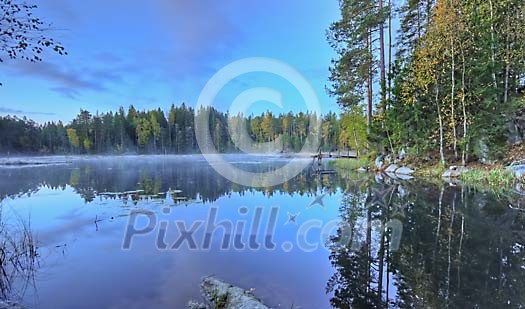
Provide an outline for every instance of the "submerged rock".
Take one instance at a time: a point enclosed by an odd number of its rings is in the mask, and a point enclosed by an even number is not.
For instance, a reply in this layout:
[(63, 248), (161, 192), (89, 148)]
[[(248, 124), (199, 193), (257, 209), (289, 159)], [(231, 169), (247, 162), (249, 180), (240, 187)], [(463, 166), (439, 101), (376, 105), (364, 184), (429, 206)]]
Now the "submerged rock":
[[(204, 298), (215, 308), (236, 309), (252, 308), (255, 309), (265, 309), (269, 308), (252, 295), (250, 291), (246, 291), (240, 288), (220, 280), (213, 277), (206, 277), (202, 280), (201, 287)], [(193, 308), (199, 308), (198, 306)]]

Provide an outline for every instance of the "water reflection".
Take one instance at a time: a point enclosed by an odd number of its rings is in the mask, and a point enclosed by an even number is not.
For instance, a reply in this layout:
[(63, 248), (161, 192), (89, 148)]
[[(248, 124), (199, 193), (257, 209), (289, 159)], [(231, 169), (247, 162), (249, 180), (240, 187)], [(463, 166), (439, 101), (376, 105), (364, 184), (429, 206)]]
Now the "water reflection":
[[(525, 304), (525, 229), (525, 213), (518, 207), (508, 207), (509, 203), (516, 205), (524, 203), (513, 196), (499, 197), (462, 186), (435, 185), (410, 182), (398, 183), (391, 180), (387, 183), (372, 181), (366, 182), (353, 180), (360, 185), (351, 187), (345, 192), (340, 210), (342, 220), (354, 228), (351, 241), (346, 247), (332, 246), (330, 260), (336, 272), (327, 283), (327, 292), (332, 293), (331, 306), (338, 308), (372, 308), (395, 307), (403, 308), (474, 307), (484, 308), (521, 307)], [(332, 238), (332, 244), (339, 244), (341, 232)], [(403, 237), (399, 243), (395, 239), (400, 229)]]
[[(198, 292), (198, 282), (201, 276), (213, 273), (247, 288), (256, 287), (256, 294), (272, 306), (311, 308), (458, 307), (522, 307), (525, 302), (525, 217), (523, 196), (499, 196), (464, 186), (425, 182), (421, 180), (406, 181), (355, 173), (319, 176), (309, 169), (279, 186), (258, 189), (233, 184), (220, 176), (201, 158), (192, 156), (187, 158), (165, 157), (114, 160), (106, 158), (76, 160), (68, 165), (0, 169), (0, 197), (2, 205), (29, 206), (45, 252), (42, 260), (50, 277), (36, 282), (37, 291), (21, 297), (27, 304), (43, 308), (70, 307), (107, 307), (133, 303), (162, 308), (181, 307)], [(217, 220), (243, 218), (238, 209), (248, 206), (250, 214), (258, 206), (269, 208), (277, 205), (281, 210), (276, 232), (276, 241), (288, 240), (307, 219), (339, 220), (339, 227), (328, 240), (328, 248), (306, 253), (297, 249), (283, 252), (278, 245), (276, 252), (245, 252), (241, 251), (188, 253), (184, 251), (161, 253), (154, 249), (154, 237), (139, 241), (137, 250), (126, 252), (120, 250), (125, 220), (117, 221), (132, 208), (162, 211), (154, 205), (164, 205), (170, 201), (179, 206), (172, 216), (190, 223), (205, 216), (211, 207), (218, 207), (222, 216)], [(250, 171), (275, 169), (284, 161), (231, 159), (239, 166)], [(101, 282), (87, 275), (93, 271), (114, 273), (115, 284)], [(67, 285), (75, 297), (71, 299), (57, 298), (54, 291)], [(94, 292), (83, 288), (81, 284), (105, 287)], [(163, 294), (156, 289), (163, 277)], [(144, 259), (155, 261), (144, 266)], [(41, 229), (52, 221), (54, 226)], [(7, 291), (2, 298), (11, 298)]]
[(39, 266), (39, 256), (37, 250), (37, 246), (31, 228), (30, 221), (19, 218), (6, 222), (2, 216), (0, 211), (0, 299), (17, 300), (22, 300), (27, 289), (34, 286), (34, 282), (35, 274)]
[[(204, 202), (212, 202), (223, 196), (233, 193), (262, 192), (267, 196), (271, 196), (276, 193), (285, 194), (311, 194), (322, 188), (327, 193), (334, 193), (337, 188), (342, 186), (341, 182), (334, 181), (333, 175), (318, 175), (307, 169), (293, 179), (284, 182), (277, 186), (261, 188), (255, 188), (243, 186), (232, 183), (218, 174), (199, 156), (189, 156), (185, 159), (170, 156), (151, 159), (147, 157), (114, 159), (108, 158), (78, 160), (69, 165), (58, 165), (33, 167), (29, 172), (27, 168), (14, 168), (0, 169), (0, 200), (9, 197), (15, 198), (26, 194), (30, 195), (42, 188), (60, 189), (64, 190), (68, 184), (87, 202), (92, 202), (97, 195), (109, 196), (107, 192), (116, 193), (130, 191), (140, 191), (141, 198), (157, 196), (159, 193), (164, 194), (169, 191), (181, 191), (180, 197), (184, 197), (190, 200), (200, 200)], [(273, 170), (284, 163), (284, 159), (267, 160), (261, 164), (252, 164), (255, 162), (243, 160), (232, 161), (244, 169), (254, 172), (265, 172)]]

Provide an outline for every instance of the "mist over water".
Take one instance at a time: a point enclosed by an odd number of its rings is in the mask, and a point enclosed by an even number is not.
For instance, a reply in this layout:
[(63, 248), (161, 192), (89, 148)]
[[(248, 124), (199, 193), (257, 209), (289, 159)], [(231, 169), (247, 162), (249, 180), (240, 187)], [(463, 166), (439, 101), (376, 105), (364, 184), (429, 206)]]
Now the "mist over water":
[[(34, 165), (0, 167), (0, 192), (2, 220), (5, 224), (4, 235), (16, 235), (21, 222), (25, 222), (37, 240), (38, 264), (26, 277), (16, 275), (5, 295), (30, 307), (45, 308), (146, 308), (183, 308), (190, 299), (201, 299), (199, 285), (201, 277), (212, 274), (246, 289), (255, 288), (254, 294), (270, 306), (313, 308), (384, 307), (388, 303), (390, 307), (517, 307), (525, 302), (525, 252), (523, 198), (515, 195), (498, 196), (459, 185), (396, 180), (365, 174), (343, 173), (319, 176), (310, 168), (277, 186), (255, 188), (234, 184), (218, 174), (202, 156), (151, 156), (32, 158)], [(266, 156), (226, 155), (227, 162), (243, 170), (261, 172), (272, 171), (288, 163), (290, 159)], [(138, 231), (127, 249), (122, 247), (131, 226)], [(195, 230), (190, 238), (181, 238), (193, 225)], [(149, 223), (152, 227), (151, 232), (144, 232)]]

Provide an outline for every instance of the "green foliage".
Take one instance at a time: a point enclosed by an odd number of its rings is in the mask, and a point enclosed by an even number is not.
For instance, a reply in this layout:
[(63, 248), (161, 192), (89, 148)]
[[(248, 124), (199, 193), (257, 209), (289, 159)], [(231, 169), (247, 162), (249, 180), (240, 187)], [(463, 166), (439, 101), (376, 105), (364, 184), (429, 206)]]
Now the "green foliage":
[[(299, 151), (308, 138), (312, 138), (313, 134), (309, 132), (315, 125), (315, 121), (322, 121), (327, 129), (322, 148), (332, 151), (340, 149), (344, 151), (353, 146), (351, 143), (341, 142), (341, 121), (333, 112), (321, 118), (309, 113), (287, 114), (274, 115), (270, 112), (257, 116), (246, 117), (242, 115), (231, 116), (211, 108), (196, 111), (183, 103), (179, 106), (171, 106), (166, 116), (162, 110), (138, 111), (131, 105), (127, 112), (121, 107), (118, 111), (92, 115), (89, 111), (83, 110), (66, 126), (59, 122), (50, 122), (41, 125), (25, 118), (0, 117), (0, 152), (12, 151), (22, 153), (26, 152), (59, 153), (120, 153), (131, 152), (172, 153), (196, 153), (200, 151), (195, 134), (195, 119), (207, 115), (209, 119), (210, 140), (219, 152), (238, 152), (236, 145), (245, 145), (272, 142), (277, 149), (288, 152)], [(263, 151), (267, 149), (254, 149)]]
[(511, 171), (505, 168), (495, 168), (488, 171), (483, 169), (477, 168), (473, 168), (475, 169), (470, 169), (460, 175), (460, 179), (467, 184), (474, 185), (488, 185), (492, 187), (500, 187), (507, 188), (515, 184), (517, 180), (516, 179)]
[(361, 106), (353, 106), (348, 108), (346, 112), (342, 113), (341, 118), (341, 130), (339, 143), (343, 146), (347, 146), (352, 149), (356, 150), (358, 153), (367, 148), (367, 127), (366, 118), (364, 115), (363, 110)]
[(423, 167), (418, 169), (417, 169), (416, 173), (420, 176), (435, 178), (441, 179), (443, 174), (444, 173), (446, 169), (444, 166), (440, 165), (436, 165), (434, 166)]
[(331, 68), (332, 93), (344, 109), (355, 105), (365, 106), (373, 102), (373, 122), (368, 130), (369, 149), (390, 149), (395, 152), (401, 149), (414, 149), (418, 156), (430, 156), (433, 160), (466, 162), (470, 159), (496, 161), (505, 155), (510, 128), (515, 122), (523, 96), (522, 91), (525, 72), (525, 36), (521, 29), (525, 28), (525, 4), (519, 0), (483, 1), (465, 0), (414, 0), (406, 1), (398, 8), (399, 32), (390, 36), (397, 53), (390, 63), (388, 97), (388, 102), (376, 102), (385, 89), (364, 89), (369, 82), (377, 83), (377, 59), (385, 58), (378, 46), (386, 42), (380, 33), (391, 7), (385, 7), (386, 12), (378, 12), (378, 6), (374, 2), (364, 1), (342, 0), (341, 5), (341, 19), (331, 25), (328, 34), (328, 40), (338, 55)]
[(335, 168), (343, 170), (356, 170), (360, 168), (364, 168), (367, 169), (371, 167), (373, 163), (368, 159), (370, 158), (363, 157), (362, 158), (354, 159), (349, 159), (343, 158), (335, 160), (330, 162)]
[(76, 129), (72, 128), (68, 128), (67, 131), (68, 140), (70, 145), (75, 148), (79, 148), (80, 147), (80, 143), (79, 138), (77, 134)]
[(146, 118), (140, 118), (136, 127), (136, 130), (138, 146), (142, 148), (146, 146), (149, 143), (151, 136), (152, 127), (149, 120)]

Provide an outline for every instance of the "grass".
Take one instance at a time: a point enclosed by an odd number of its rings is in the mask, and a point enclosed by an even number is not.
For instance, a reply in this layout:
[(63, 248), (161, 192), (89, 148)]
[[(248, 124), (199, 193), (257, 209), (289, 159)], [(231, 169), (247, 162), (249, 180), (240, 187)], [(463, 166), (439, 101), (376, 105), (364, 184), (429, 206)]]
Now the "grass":
[(429, 166), (423, 167), (416, 169), (416, 176), (433, 177), (431, 178), (437, 177), (441, 178), (446, 169), (444, 166), (440, 165), (436, 165), (432, 166)]
[(38, 266), (38, 256), (36, 244), (31, 229), (30, 221), (25, 222), (20, 219), (20, 224), (14, 224), (8, 225), (2, 219), (1, 209), (0, 211), (0, 299), (11, 299), (19, 297), (18, 292), (23, 291), (34, 281), (34, 275)]
[(461, 174), (459, 178), (466, 184), (474, 185), (477, 184), (483, 184), (488, 185), (492, 187), (509, 187), (515, 184), (517, 180), (512, 172), (507, 169), (503, 167), (497, 167), (488, 171), (480, 168), (473, 168)]
[(335, 168), (343, 170), (356, 170), (360, 168), (364, 168), (367, 169), (372, 165), (368, 158), (364, 157), (356, 159), (354, 159), (340, 158), (336, 160), (331, 161), (330, 164), (334, 166)]

